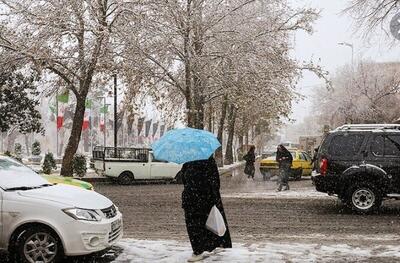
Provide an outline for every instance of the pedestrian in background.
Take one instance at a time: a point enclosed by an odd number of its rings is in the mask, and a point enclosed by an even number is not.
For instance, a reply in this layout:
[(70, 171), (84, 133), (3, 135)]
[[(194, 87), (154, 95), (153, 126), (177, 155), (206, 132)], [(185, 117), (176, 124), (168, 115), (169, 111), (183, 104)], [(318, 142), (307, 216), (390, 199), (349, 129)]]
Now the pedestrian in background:
[(290, 189), (289, 184), (289, 177), (293, 160), (292, 154), (282, 145), (278, 145), (277, 150), (276, 156), (276, 160), (279, 166), (279, 185), (277, 191), (288, 190)]
[(311, 164), (314, 168), (314, 166), (317, 160), (317, 155), (319, 150), (319, 146), (315, 148), (314, 151), (311, 163)]
[[(187, 262), (194, 262), (199, 261), (208, 256), (206, 252), (211, 252), (217, 248), (231, 248), (232, 244), (227, 222), (222, 203), (220, 192), (220, 178), (217, 164), (212, 156), (209, 160), (205, 160), (188, 162), (183, 165), (181, 172), (184, 189), (182, 193), (182, 207), (185, 213), (185, 218), (187, 230), (193, 252), (192, 256)], [(226, 230), (225, 235), (221, 237), (206, 229), (206, 221), (211, 210), (214, 205), (218, 208), (224, 219)]]
[(249, 150), (248, 152), (243, 158), (246, 162), (244, 172), (248, 177), (250, 179), (251, 177), (254, 181), (255, 168), (255, 164), (254, 166), (255, 160), (255, 147), (256, 146), (252, 145)]

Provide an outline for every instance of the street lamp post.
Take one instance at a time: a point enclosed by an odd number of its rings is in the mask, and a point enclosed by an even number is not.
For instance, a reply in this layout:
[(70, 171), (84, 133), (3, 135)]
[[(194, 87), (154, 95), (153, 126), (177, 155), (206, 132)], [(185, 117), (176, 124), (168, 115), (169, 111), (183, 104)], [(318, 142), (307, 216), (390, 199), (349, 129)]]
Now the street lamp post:
[(352, 56), (351, 59), (351, 64), (353, 69), (354, 65), (354, 45), (350, 43), (345, 42), (341, 42), (337, 44), (339, 45), (346, 46), (351, 48), (352, 55), (350, 56)]
[(117, 74), (115, 74), (113, 75), (114, 79), (114, 144), (115, 158), (117, 155), (117, 143), (118, 145), (117, 136), (117, 122), (118, 124), (117, 117)]
[(351, 80), (350, 84), (351, 82), (351, 87), (353, 87), (354, 79), (354, 45), (350, 43), (345, 42), (341, 42), (337, 44), (339, 45), (346, 46), (351, 48)]

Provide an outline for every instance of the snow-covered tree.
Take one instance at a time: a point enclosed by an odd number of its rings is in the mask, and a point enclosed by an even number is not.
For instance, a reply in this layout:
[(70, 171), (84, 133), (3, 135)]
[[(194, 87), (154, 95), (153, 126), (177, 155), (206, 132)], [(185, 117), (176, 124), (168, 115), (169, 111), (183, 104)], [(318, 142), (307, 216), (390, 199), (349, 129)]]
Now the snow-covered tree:
[(41, 153), (41, 146), (39, 141), (34, 141), (32, 145), (32, 155), (35, 156), (39, 156)]
[(39, 104), (38, 96), (39, 94), (36, 89), (35, 83), (36, 77), (34, 73), (27, 76), (20, 72), (14, 69), (0, 71), (0, 132), (10, 132), (17, 131), (24, 134), (33, 132), (38, 133), (42, 132), (43, 130), (40, 120), (41, 120), (41, 116), (37, 108)]
[(371, 61), (361, 61), (354, 72), (351, 68), (347, 66), (339, 70), (333, 78), (333, 90), (328, 90), (321, 88), (316, 91), (315, 98), (315, 114), (319, 123), (327, 125), (331, 127), (336, 127), (346, 123), (391, 123), (400, 118), (400, 107), (397, 105), (400, 98), (400, 76), (399, 63), (378, 63)]
[(128, 2), (121, 0), (45, 0), (41, 1), (31, 0), (0, 0), (0, 9), (2, 13), (0, 20), (0, 48), (7, 51), (12, 59), (25, 60), (46, 73), (58, 82), (55, 86), (68, 88), (75, 95), (76, 101), (72, 127), (69, 140), (64, 155), (61, 175), (72, 175), (72, 161), (80, 141), (84, 116), (86, 99), (94, 81), (105, 77), (98, 74), (102, 68), (106, 73), (114, 70), (113, 62), (109, 54), (112, 50), (111, 46), (114, 23), (123, 12), (121, 5)]
[(52, 153), (46, 153), (42, 167), (43, 172), (46, 174), (51, 174), (52, 170), (57, 168), (57, 166), (54, 157)]
[(349, 4), (345, 11), (352, 16), (355, 20), (357, 24), (357, 28), (363, 30), (366, 36), (370, 36), (377, 29), (384, 29), (384, 32), (387, 32), (388, 25), (393, 16), (398, 13), (399, 9), (400, 1), (398, 0), (349, 0)]
[(16, 143), (14, 146), (14, 153), (18, 156), (20, 156), (22, 153), (22, 145), (20, 143)]

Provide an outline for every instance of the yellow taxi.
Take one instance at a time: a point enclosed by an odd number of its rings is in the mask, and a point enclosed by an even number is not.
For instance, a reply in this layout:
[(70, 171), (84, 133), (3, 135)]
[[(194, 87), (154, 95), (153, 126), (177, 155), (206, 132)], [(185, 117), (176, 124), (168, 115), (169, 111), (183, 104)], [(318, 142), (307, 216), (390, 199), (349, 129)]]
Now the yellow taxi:
[[(291, 168), (292, 172), (290, 176), (296, 180), (300, 180), (302, 176), (307, 176), (311, 175), (312, 170), (311, 157), (307, 152), (296, 149), (288, 149), (291, 154), (292, 154), (293, 158), (293, 162)], [(265, 156), (260, 162), (260, 171), (263, 176), (264, 180), (266, 180), (273, 176), (278, 175), (279, 170), (278, 164), (276, 161), (276, 152), (272, 152), (269, 156)]]

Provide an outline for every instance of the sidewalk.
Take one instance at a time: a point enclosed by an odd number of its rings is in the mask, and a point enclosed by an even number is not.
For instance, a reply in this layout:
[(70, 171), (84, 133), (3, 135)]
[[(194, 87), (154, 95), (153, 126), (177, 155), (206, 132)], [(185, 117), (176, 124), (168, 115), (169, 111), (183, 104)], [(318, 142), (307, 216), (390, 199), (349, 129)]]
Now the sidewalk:
[[(227, 262), (231, 263), (254, 262), (268, 262), (272, 263), (297, 262), (301, 263), (316, 262), (366, 262), (370, 261), (375, 262), (398, 262), (400, 255), (400, 246), (394, 244), (349, 244), (345, 241), (335, 243), (322, 244), (318, 243), (286, 242), (277, 242), (270, 241), (268, 242), (234, 243), (232, 249), (222, 249), (210, 255), (201, 262)], [(152, 262), (169, 263), (185, 263), (191, 255), (192, 251), (189, 243), (169, 240), (145, 240), (123, 239), (116, 245), (123, 248), (123, 252), (112, 262), (123, 263), (148, 263)]]
[[(112, 180), (108, 177), (101, 175), (97, 174), (94, 169), (88, 168), (87, 171), (86, 175), (83, 177), (78, 177), (74, 176), (75, 179), (79, 179), (90, 183), (99, 182), (111, 182)], [(229, 165), (224, 165), (223, 167), (219, 167), (219, 172), (221, 176), (231, 176), (231, 174), (234, 170), (244, 166), (245, 162), (239, 162)], [(29, 168), (30, 167), (37, 172), (41, 170), (41, 166), (40, 165), (28, 164)], [(52, 175), (58, 176), (60, 174), (61, 166), (62, 165), (57, 165), (57, 170), (53, 171)]]

